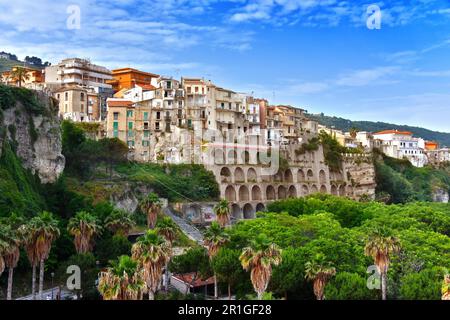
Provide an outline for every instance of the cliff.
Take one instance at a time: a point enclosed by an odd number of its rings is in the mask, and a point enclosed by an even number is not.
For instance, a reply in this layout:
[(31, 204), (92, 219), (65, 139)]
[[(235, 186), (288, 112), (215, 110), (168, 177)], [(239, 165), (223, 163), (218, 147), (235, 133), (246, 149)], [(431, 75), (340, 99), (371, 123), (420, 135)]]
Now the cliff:
[(64, 169), (65, 163), (65, 159), (62, 153), (62, 144), (60, 124), (57, 111), (57, 105), (54, 99), (41, 92), (37, 92), (22, 88), (15, 88), (0, 85), (0, 158), (4, 151), (4, 147), (7, 142), (10, 145), (14, 153), (20, 158), (23, 167), (30, 170), (32, 174), (37, 174), (43, 184), (55, 182)]

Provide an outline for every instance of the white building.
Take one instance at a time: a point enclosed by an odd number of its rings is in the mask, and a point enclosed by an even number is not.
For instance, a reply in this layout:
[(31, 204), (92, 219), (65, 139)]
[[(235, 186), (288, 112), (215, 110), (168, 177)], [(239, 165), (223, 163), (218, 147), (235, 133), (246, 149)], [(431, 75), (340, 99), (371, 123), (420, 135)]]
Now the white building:
[(373, 134), (374, 139), (379, 141), (378, 145), (382, 152), (391, 157), (399, 159), (408, 159), (415, 167), (423, 167), (427, 162), (427, 158), (424, 150), (425, 148), (425, 141), (420, 138), (414, 138), (411, 132), (407, 131), (389, 130), (378, 132)]

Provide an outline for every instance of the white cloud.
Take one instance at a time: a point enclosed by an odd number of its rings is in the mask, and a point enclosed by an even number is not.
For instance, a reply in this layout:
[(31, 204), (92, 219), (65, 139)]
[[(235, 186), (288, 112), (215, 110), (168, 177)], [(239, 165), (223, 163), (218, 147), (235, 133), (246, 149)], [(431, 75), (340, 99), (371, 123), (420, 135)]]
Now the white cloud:
[(400, 69), (397, 67), (377, 67), (371, 69), (357, 70), (349, 73), (340, 77), (336, 82), (337, 85), (342, 86), (358, 87), (359, 86), (376, 85), (385, 84), (393, 82), (393, 80), (386, 78), (393, 75)]

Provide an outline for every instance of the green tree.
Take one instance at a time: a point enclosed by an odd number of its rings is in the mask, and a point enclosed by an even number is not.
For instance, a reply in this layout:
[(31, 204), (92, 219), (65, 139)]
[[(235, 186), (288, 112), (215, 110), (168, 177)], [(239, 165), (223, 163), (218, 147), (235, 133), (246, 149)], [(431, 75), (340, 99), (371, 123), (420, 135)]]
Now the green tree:
[(17, 66), (18, 67), (14, 67), (10, 74), (10, 76), (11, 80), (15, 81), (18, 83), (18, 87), (22, 87), (22, 83), (29, 79), (28, 71), (25, 68)]
[(225, 248), (221, 248), (217, 254), (212, 260), (212, 267), (219, 281), (227, 283), (228, 288), (228, 292), (229, 300), (231, 300), (231, 292), (232, 286), (236, 285), (238, 281), (242, 278), (243, 272), (239, 260), (240, 253), (238, 250), (234, 250)]
[(247, 271), (251, 270), (250, 277), (254, 288), (259, 300), (261, 300), (269, 284), (272, 273), (272, 265), (276, 266), (282, 263), (282, 250), (275, 244), (270, 241), (265, 234), (259, 234), (253, 241), (252, 239), (250, 246), (244, 248), (239, 258), (243, 268)]
[(338, 273), (333, 279), (332, 278), (325, 288), (325, 295), (328, 300), (371, 300), (376, 299), (376, 295), (374, 290), (369, 290), (367, 286), (367, 279), (363, 277), (356, 273), (342, 272)]
[(20, 256), (20, 246), (22, 242), (22, 236), (17, 228), (6, 224), (0, 223), (0, 275), (3, 271), (4, 267), (8, 267), (8, 277), (7, 296), (7, 300), (12, 300), (13, 276), (14, 270), (17, 266)]
[(119, 209), (114, 209), (111, 213), (105, 220), (105, 227), (107, 228), (116, 235), (127, 236), (130, 231), (135, 225), (135, 224), (131, 216), (127, 211)]
[(122, 256), (117, 260), (112, 262), (110, 267), (107, 270), (100, 273), (98, 289), (104, 300), (142, 300), (143, 295), (146, 291), (146, 286), (143, 275), (143, 271), (139, 267), (139, 263), (128, 256)]
[(443, 277), (445, 273), (443, 269), (434, 267), (436, 268), (425, 269), (417, 273), (410, 273), (403, 277), (400, 282), (400, 298), (408, 300), (441, 300), (441, 286)]
[(400, 244), (397, 238), (392, 236), (387, 233), (386, 229), (377, 229), (370, 235), (367, 242), (366, 241), (365, 252), (366, 256), (369, 256), (373, 258), (378, 271), (381, 276), (381, 281), (382, 299), (386, 301), (387, 289), (387, 274), (389, 267), (391, 259), (391, 255), (398, 252), (400, 249)]
[(99, 140), (99, 144), (101, 152), (101, 158), (109, 166), (110, 179), (112, 179), (113, 170), (113, 166), (127, 161), (127, 156), (129, 151), (128, 147), (124, 142), (117, 138), (109, 139), (108, 137), (103, 139)]
[(175, 239), (177, 234), (178, 228), (176, 224), (174, 222), (170, 217), (165, 216), (165, 217), (157, 222), (156, 229), (158, 234), (164, 237), (168, 243), (170, 247), (170, 254), (165, 266), (165, 289), (167, 293), (168, 291), (169, 273), (168, 267), (168, 263), (169, 263), (172, 256), (172, 250), (173, 242)]
[(156, 225), (158, 214), (160, 213), (162, 205), (158, 195), (155, 193), (151, 193), (141, 201), (140, 204), (141, 211), (147, 216), (147, 224), (149, 229), (154, 229)]
[[(217, 222), (213, 222), (211, 226), (206, 230), (204, 237), (204, 244), (207, 248), (209, 257), (211, 261), (216, 256), (218, 252), (225, 244), (229, 242), (230, 239), (228, 234), (223, 227), (220, 226)], [(217, 277), (214, 273), (214, 289), (215, 299), (218, 299), (218, 292)]]
[(313, 289), (317, 300), (324, 300), (325, 298), (324, 293), (325, 287), (330, 278), (336, 274), (336, 269), (330, 265), (332, 264), (325, 260), (325, 256), (321, 254), (317, 254), (312, 261), (305, 262), (305, 276), (308, 280), (313, 281)]
[(229, 223), (230, 217), (230, 207), (228, 201), (225, 199), (223, 199), (214, 207), (214, 211), (216, 215), (217, 219), (217, 221), (222, 228), (223, 228)]
[(94, 243), (94, 237), (101, 233), (101, 228), (98, 222), (97, 218), (90, 213), (85, 211), (80, 211), (72, 218), (69, 221), (67, 229), (72, 236), (74, 236), (74, 243), (76, 250), (78, 254), (84, 254), (92, 251)]
[(149, 300), (153, 300), (157, 289), (161, 281), (162, 274), (162, 270), (168, 261), (170, 256), (170, 246), (163, 237), (159, 236), (157, 232), (153, 230), (148, 230), (146, 234), (138, 239), (132, 248), (132, 258), (139, 262), (139, 266), (143, 269), (143, 278), (146, 283), (149, 295)]

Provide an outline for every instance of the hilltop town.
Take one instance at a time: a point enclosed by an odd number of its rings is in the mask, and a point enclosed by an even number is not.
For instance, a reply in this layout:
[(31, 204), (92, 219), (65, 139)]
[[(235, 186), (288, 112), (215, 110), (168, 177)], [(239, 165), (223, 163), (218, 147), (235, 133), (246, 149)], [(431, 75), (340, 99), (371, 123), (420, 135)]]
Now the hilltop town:
[[(173, 164), (192, 163), (201, 164), (213, 172), (220, 187), (220, 195), (232, 204), (233, 215), (236, 219), (253, 218), (256, 212), (265, 208), (267, 202), (280, 199), (303, 196), (320, 192), (358, 199), (375, 197), (375, 169), (371, 160), (374, 150), (393, 158), (408, 160), (414, 166), (437, 165), (450, 162), (450, 152), (448, 148), (441, 148), (438, 143), (413, 136), (412, 132), (387, 129), (379, 132), (361, 132), (355, 128), (347, 132), (326, 127), (308, 118), (307, 110), (287, 105), (272, 105), (267, 99), (220, 87), (211, 80), (203, 78), (185, 78), (177, 79), (131, 68), (111, 70), (85, 59), (71, 58), (41, 69), (31, 68), (18, 65), (1, 74), (1, 82), (8, 85), (21, 86), (44, 92), (57, 100), (59, 116), (63, 119), (92, 126), (94, 138), (119, 138), (130, 148), (128, 158), (133, 161)], [(323, 134), (339, 143), (339, 148), (334, 150), (323, 144)], [(185, 209), (186, 213), (200, 211), (195, 207)], [(274, 164), (275, 154), (280, 156)], [(322, 143), (318, 143), (322, 134)]]

